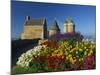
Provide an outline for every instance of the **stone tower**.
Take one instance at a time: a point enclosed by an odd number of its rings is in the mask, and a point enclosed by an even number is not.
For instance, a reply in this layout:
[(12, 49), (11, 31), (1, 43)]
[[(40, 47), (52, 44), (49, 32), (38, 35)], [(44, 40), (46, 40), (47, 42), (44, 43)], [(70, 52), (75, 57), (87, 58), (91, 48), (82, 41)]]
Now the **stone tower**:
[(55, 19), (49, 30), (49, 36), (50, 36), (60, 33), (60, 30), (56, 20)]
[(21, 39), (42, 39), (47, 38), (47, 32), (46, 19), (44, 18), (30, 18), (30, 16), (26, 16), (26, 19), (24, 25), (24, 29), (21, 35)]
[(66, 33), (69, 32), (67, 33), (75, 32), (75, 25), (72, 19), (70, 18), (69, 18), (65, 21), (64, 26), (64, 32)]

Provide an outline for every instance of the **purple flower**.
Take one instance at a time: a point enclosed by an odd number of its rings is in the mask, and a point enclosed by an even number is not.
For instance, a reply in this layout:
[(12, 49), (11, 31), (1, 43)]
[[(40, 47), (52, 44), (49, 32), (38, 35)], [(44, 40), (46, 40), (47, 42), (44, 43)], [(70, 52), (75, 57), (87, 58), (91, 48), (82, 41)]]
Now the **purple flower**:
[(87, 69), (91, 69), (95, 66), (93, 66), (95, 62), (95, 55), (91, 55), (91, 56), (86, 57), (84, 61), (84, 68)]

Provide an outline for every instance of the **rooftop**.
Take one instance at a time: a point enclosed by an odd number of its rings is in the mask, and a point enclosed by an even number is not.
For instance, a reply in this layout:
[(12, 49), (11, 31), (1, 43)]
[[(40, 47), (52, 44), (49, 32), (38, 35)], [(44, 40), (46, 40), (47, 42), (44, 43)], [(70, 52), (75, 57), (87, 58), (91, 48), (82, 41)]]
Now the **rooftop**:
[(45, 21), (45, 18), (32, 18), (30, 19), (25, 21), (25, 25), (27, 26), (28, 25), (44, 25)]
[(54, 20), (53, 24), (51, 26), (50, 30), (60, 30), (56, 20)]

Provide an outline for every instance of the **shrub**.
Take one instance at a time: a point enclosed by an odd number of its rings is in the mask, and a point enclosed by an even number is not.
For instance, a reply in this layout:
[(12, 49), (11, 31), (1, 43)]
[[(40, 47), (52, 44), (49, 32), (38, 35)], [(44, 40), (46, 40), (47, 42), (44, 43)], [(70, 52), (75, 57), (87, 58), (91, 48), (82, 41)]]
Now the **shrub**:
[(28, 67), (26, 67), (16, 66), (12, 68), (11, 75), (21, 74), (28, 73)]
[[(79, 32), (73, 32), (73, 33), (64, 33), (64, 34), (57, 34), (50, 37), (49, 40), (52, 40), (52, 41), (59, 41), (59, 40), (70, 40), (71, 41), (71, 40), (74, 40), (74, 41), (81, 41), (83, 39), (83, 36)], [(70, 40), (70, 39), (72, 39)]]

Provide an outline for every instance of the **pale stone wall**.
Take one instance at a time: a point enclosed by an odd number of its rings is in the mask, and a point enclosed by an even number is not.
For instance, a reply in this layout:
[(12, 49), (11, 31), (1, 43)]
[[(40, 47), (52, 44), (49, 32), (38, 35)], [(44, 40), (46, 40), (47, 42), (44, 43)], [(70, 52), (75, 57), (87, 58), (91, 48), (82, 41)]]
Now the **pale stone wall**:
[(49, 36), (56, 35), (54, 34), (60, 33), (56, 30), (49, 30)]
[(31, 39), (44, 38), (44, 34), (43, 25), (38, 25), (40, 26), (33, 25), (35, 26), (24, 26), (24, 31), (21, 36), (21, 39)]
[(64, 32), (75, 32), (75, 28), (74, 25), (70, 24), (64, 24)]

